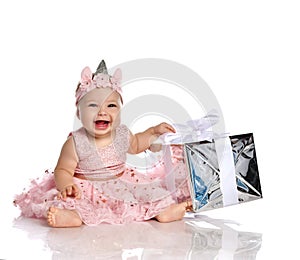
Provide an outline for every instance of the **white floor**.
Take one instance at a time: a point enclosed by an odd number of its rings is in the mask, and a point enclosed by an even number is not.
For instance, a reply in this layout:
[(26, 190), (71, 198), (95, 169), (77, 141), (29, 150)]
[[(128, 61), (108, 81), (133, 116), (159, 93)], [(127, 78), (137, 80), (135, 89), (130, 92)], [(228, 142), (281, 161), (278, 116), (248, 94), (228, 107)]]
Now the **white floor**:
[(296, 216), (275, 214), (270, 203), (264, 199), (211, 211), (207, 211), (199, 216), (187, 215), (184, 220), (171, 223), (163, 224), (153, 221), (123, 225), (102, 225), (94, 227), (83, 226), (78, 228), (49, 228), (43, 220), (17, 218), (19, 213), (17, 209), (7, 204), (1, 211), (8, 213), (2, 216), (0, 259), (295, 259), (299, 255), (296, 240), (291, 237), (297, 234)]

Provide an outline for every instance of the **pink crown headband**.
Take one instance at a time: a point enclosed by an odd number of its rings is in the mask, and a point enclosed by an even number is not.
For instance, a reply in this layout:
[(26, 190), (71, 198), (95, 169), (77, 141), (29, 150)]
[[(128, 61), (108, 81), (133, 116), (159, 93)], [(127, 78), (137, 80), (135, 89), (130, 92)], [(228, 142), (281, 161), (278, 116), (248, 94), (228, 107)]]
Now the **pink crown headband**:
[(93, 74), (90, 68), (86, 67), (82, 70), (81, 75), (81, 79), (78, 85), (75, 96), (76, 98), (76, 106), (78, 103), (87, 93), (96, 88), (110, 88), (115, 91), (117, 91), (120, 95), (120, 97), (122, 92), (121, 87), (121, 85), (122, 73), (120, 69), (117, 69), (112, 76), (108, 74), (105, 62), (102, 60), (99, 65), (95, 73)]

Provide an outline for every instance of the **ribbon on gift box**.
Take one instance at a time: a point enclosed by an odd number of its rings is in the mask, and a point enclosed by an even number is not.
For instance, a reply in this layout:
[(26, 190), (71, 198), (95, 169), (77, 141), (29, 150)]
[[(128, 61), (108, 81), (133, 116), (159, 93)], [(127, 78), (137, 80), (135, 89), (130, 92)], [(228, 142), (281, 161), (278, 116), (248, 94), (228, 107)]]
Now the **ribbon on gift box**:
[(238, 203), (238, 195), (236, 181), (234, 160), (230, 141), (228, 133), (217, 134), (209, 130), (212, 126), (218, 122), (219, 117), (215, 110), (212, 110), (205, 116), (199, 119), (187, 121), (186, 124), (174, 124), (174, 128), (178, 131), (174, 134), (166, 134), (162, 137), (162, 141), (164, 149), (164, 153), (165, 167), (167, 172), (166, 183), (167, 188), (172, 191), (176, 190), (174, 171), (173, 171), (170, 145), (184, 145), (184, 144), (202, 141), (214, 141), (219, 165), (220, 188), (222, 192), (223, 205), (226, 206), (236, 204)]
[(161, 136), (162, 143), (166, 145), (171, 144), (181, 144), (199, 141), (207, 140), (211, 140), (217, 136), (215, 132), (208, 130), (219, 121), (219, 117), (216, 110), (211, 110), (207, 115), (199, 119), (187, 121), (185, 124), (173, 124), (176, 130), (176, 133), (167, 133)]

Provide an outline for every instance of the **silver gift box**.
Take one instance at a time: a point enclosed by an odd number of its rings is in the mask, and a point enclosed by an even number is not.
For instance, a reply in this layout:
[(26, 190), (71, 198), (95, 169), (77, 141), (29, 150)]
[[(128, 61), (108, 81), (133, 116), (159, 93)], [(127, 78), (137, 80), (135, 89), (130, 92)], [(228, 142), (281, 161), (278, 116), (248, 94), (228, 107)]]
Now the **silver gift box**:
[[(221, 185), (220, 170), (215, 141), (201, 141), (184, 144), (184, 149), (186, 164), (190, 178), (189, 186), (192, 199), (193, 211), (197, 212), (217, 208), (224, 207), (224, 200)], [(262, 198), (262, 195), (256, 156), (253, 133), (229, 136), (230, 143), (233, 155), (234, 166), (235, 170), (233, 178), (235, 178), (237, 197), (237, 203), (240, 203), (254, 200)]]

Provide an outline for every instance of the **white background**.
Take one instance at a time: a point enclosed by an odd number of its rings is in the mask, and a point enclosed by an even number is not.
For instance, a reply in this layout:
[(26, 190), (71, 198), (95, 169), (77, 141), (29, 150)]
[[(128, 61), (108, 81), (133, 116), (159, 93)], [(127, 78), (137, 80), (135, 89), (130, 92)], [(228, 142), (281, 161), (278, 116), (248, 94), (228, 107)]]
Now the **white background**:
[[(252, 205), (251, 213), (245, 221), (257, 232), (263, 233), (263, 243), (257, 259), (280, 259), (298, 254), (296, 241), (299, 230), (297, 210), (299, 203), (298, 189), (299, 177), (298, 155), (299, 147), (299, 95), (297, 90), (300, 86), (300, 9), (297, 1), (231, 1), (87, 1), (27, 1), (0, 2), (0, 18), (1, 38), (0, 42), (1, 134), (1, 188), (1, 219), (11, 206), (12, 197), (28, 184), (28, 179), (39, 176), (46, 168), (54, 167), (62, 145), (67, 135), (73, 128), (75, 108), (74, 92), (82, 68), (87, 65), (94, 69), (101, 59), (105, 59), (109, 68), (130, 60), (145, 58), (158, 58), (172, 60), (188, 67), (196, 72), (205, 80), (217, 97), (224, 115), (227, 129), (234, 134), (250, 132), (254, 133), (264, 199)], [(239, 221), (243, 210), (243, 206), (231, 210), (229, 218)]]

